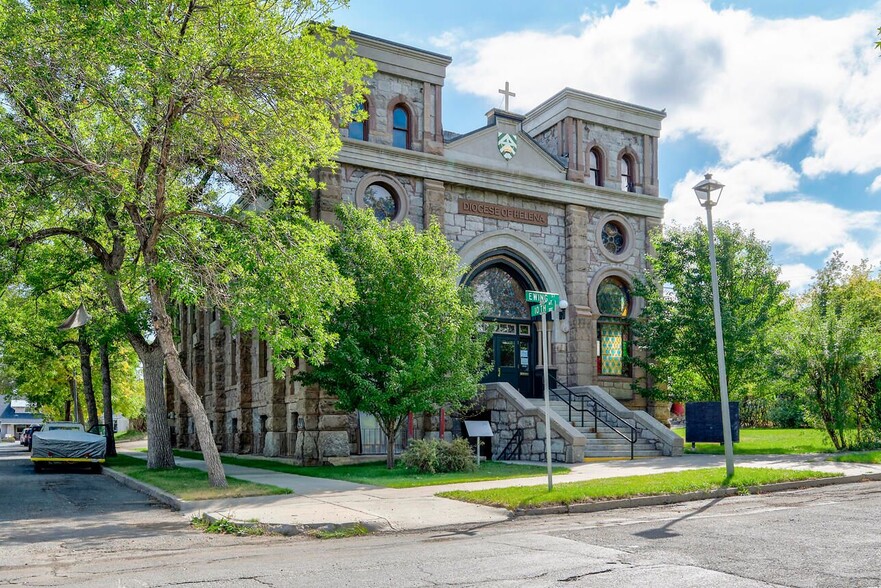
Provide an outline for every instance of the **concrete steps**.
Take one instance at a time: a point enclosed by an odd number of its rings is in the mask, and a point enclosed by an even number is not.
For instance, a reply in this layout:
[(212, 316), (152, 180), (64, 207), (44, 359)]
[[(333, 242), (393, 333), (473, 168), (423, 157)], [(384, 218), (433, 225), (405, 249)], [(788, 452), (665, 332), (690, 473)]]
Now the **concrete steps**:
[[(611, 426), (598, 422), (594, 426), (594, 418), (587, 415), (583, 427), (580, 421), (580, 413), (572, 412), (570, 421), (570, 408), (565, 402), (558, 400), (551, 400), (550, 405), (551, 409), (571, 424), (586, 437), (585, 458), (631, 458), (631, 445), (628, 439), (622, 438)], [(633, 445), (633, 457), (661, 457), (662, 453), (653, 442), (641, 438)], [(544, 407), (544, 401), (540, 399), (531, 399), (536, 406)], [(622, 426), (621, 432), (628, 436), (630, 430)], [(609, 418), (608, 420), (612, 425), (616, 419)]]

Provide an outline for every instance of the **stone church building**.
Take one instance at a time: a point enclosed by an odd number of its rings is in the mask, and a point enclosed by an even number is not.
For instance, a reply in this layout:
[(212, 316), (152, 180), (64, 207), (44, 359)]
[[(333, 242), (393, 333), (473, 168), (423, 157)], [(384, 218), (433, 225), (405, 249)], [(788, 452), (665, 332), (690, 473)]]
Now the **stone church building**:
[[(658, 143), (664, 112), (565, 87), (524, 115), (496, 108), (487, 113), (486, 125), (461, 135), (444, 130), (442, 116), (443, 89), (449, 57), (352, 32), (360, 53), (378, 66), (365, 105), (367, 120), (342, 129), (343, 140), (338, 169), (319, 173), (325, 187), (315, 195), (313, 215), (331, 223), (340, 201), (372, 209), (377, 216), (423, 228), (436, 218), (468, 269), (463, 279), (486, 309), (486, 325), (493, 333), (488, 355), (492, 360), (480, 417), (490, 420), (497, 434), (490, 453), (498, 456), (516, 434), (525, 444), (524, 460), (543, 454), (543, 409), (531, 400), (542, 398), (541, 370), (546, 361), (555, 381), (577, 392), (602, 394), (605, 421), (628, 419), (644, 437), (647, 430), (661, 436), (667, 430), (641, 410), (666, 418), (666, 407), (656, 407), (632, 392), (631, 384), (642, 375), (626, 361), (631, 343), (626, 319), (639, 313), (641, 302), (630, 294), (635, 279), (643, 273), (649, 232), (660, 224), (665, 200), (659, 196)], [(334, 406), (335, 398), (287, 378), (275, 379), (266, 344), (247, 333), (233, 332), (212, 310), (181, 308), (180, 328), (184, 364), (204, 401), (221, 451), (291, 457), (302, 464), (384, 452), (384, 438), (370, 415), (341, 413)], [(579, 430), (574, 417), (558, 406), (553, 428), (555, 460), (580, 461), (592, 431)], [(526, 290), (558, 292), (569, 308), (549, 315), (550, 358), (541, 356), (540, 317), (531, 317)], [(456, 420), (449, 414), (413, 415), (401, 437), (459, 434)], [(186, 448), (197, 444), (185, 405), (169, 383), (167, 401), (175, 444)], [(653, 439), (647, 443), (661, 453), (676, 453), (675, 441)]]

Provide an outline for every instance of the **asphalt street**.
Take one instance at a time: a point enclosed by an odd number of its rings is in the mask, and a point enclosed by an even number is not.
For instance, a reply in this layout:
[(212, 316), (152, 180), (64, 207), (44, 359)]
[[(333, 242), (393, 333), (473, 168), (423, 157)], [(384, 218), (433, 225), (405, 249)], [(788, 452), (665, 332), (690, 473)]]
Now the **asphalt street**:
[(150, 586), (612, 586), (743, 587), (776, 586), (881, 587), (881, 544), (877, 532), (881, 500), (881, 483), (868, 483), (591, 514), (522, 518), (491, 524), (323, 541), (307, 537), (234, 537), (203, 534), (191, 529), (184, 518), (105, 477), (81, 472), (34, 474), (23, 449), (2, 444), (0, 456), (0, 585), (145, 587)]

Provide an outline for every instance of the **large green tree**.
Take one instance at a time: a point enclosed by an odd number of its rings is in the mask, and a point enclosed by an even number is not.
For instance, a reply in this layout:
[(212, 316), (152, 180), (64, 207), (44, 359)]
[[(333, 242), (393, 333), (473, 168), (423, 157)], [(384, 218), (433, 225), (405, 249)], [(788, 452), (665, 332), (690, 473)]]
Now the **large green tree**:
[(475, 396), (484, 368), (485, 339), (479, 332), (479, 309), (470, 292), (457, 284), (462, 273), (458, 257), (438, 226), (433, 224), (423, 232), (417, 232), (412, 225), (377, 221), (372, 212), (345, 206), (338, 210), (340, 233), (332, 254), (342, 273), (353, 280), (358, 294), (358, 302), (339, 308), (332, 318), (333, 329), (339, 336), (339, 345), (328, 353), (326, 362), (316, 365), (303, 378), (308, 382), (317, 383), (338, 397), (340, 409), (364, 411), (375, 416), (387, 439), (387, 466), (394, 467), (394, 438), (407, 413), (430, 411), (442, 405), (458, 406)]
[[(20, 269), (30, 247), (63, 241), (89, 252), (104, 274), (107, 294), (120, 316), (132, 316), (131, 303), (148, 302), (149, 331), (132, 326), (127, 335), (144, 365), (152, 466), (171, 465), (162, 379), (165, 368), (190, 410), (212, 484), (222, 486), (226, 481), (204, 408), (181, 364), (167, 308), (168, 300), (219, 306), (243, 329), (255, 327), (271, 342), (279, 367), (301, 355), (318, 360), (336, 336), (324, 327), (329, 314), (352, 293), (324, 254), (331, 236), (328, 229), (310, 221), (301, 211), (302, 195), (315, 187), (311, 170), (329, 165), (340, 144), (338, 130), (363, 100), (365, 77), (373, 73), (372, 65), (356, 56), (344, 29), (334, 29), (324, 20), (337, 3), (324, 0), (170, 2), (166, 0), (4, 0), (0, 6), (0, 189), (4, 198), (0, 213), (7, 256), (1, 262), (4, 273)], [(262, 208), (270, 201), (274, 205), (263, 215), (246, 214), (231, 203)]]
[[(701, 222), (688, 227), (674, 226), (652, 236), (654, 253), (648, 256), (648, 268), (644, 280), (636, 283), (635, 294), (643, 298), (645, 303), (640, 317), (634, 321), (635, 343), (646, 350), (646, 358), (637, 362), (643, 364), (649, 374), (648, 383), (641, 391), (648, 396), (700, 400), (718, 400), (720, 396), (711, 290), (708, 232)], [(779, 280), (779, 269), (773, 264), (769, 246), (735, 224), (719, 223), (714, 225), (715, 233), (723, 333), (729, 388), (732, 399), (742, 398), (762, 385), (770, 355), (769, 329), (784, 315), (790, 303), (785, 294), (787, 285)]]
[(881, 441), (881, 278), (864, 263), (857, 266), (848, 266), (836, 253), (818, 273), (809, 291), (799, 299), (786, 328), (781, 330), (778, 336), (780, 373), (791, 383), (797, 397), (826, 431), (836, 449), (870, 445)]

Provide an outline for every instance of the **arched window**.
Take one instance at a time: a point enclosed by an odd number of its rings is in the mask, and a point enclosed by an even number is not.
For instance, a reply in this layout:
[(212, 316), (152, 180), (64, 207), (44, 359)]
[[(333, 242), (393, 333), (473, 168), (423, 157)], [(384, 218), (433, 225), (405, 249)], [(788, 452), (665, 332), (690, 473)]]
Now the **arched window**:
[(597, 342), (596, 351), (597, 371), (599, 375), (631, 376), (631, 366), (629, 361), (630, 343), (629, 327), (626, 320), (631, 313), (632, 301), (628, 286), (620, 278), (610, 277), (602, 281), (596, 293), (597, 306), (600, 316), (597, 322)]
[(635, 167), (633, 159), (630, 155), (624, 154), (621, 159), (621, 171), (620, 175), (621, 179), (621, 191), (633, 192), (635, 191), (634, 178), (634, 173)]
[(603, 186), (602, 168), (601, 165), (603, 160), (598, 148), (592, 148), (589, 153), (589, 180), (592, 185), (597, 186)]
[(474, 290), (475, 299), (481, 307), (483, 316), (496, 318), (513, 319), (530, 319), (530, 308), (525, 297), (525, 290), (518, 279), (501, 266), (493, 266), (484, 270), (471, 280), (470, 285)]
[[(349, 124), (348, 129), (348, 137), (352, 139), (367, 141), (368, 139), (368, 120), (366, 119), (362, 121), (354, 121)], [(354, 112), (356, 115), (367, 110), (366, 103), (362, 103), (357, 105)]]
[(410, 128), (409, 121), (410, 115), (408, 111), (402, 104), (394, 108), (393, 113), (393, 133), (392, 142), (393, 146), (405, 149), (410, 149)]

